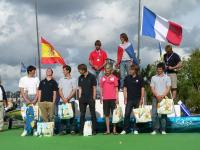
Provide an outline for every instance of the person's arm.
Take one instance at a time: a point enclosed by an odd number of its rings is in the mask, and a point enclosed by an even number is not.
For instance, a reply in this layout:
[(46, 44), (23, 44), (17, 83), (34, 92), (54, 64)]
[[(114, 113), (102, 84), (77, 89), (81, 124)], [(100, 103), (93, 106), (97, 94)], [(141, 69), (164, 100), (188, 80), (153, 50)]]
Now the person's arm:
[(96, 86), (93, 86), (93, 100), (96, 100)]
[(8, 104), (6, 93), (4, 88), (1, 84), (1, 86), (3, 97), (4, 104), (7, 108)]
[(166, 96), (167, 96), (171, 88), (171, 81), (170, 77), (167, 76), (166, 81), (167, 79), (166, 83), (166, 87), (163, 93), (163, 95), (161, 95), (162, 99)]
[(124, 103), (126, 106), (127, 102), (127, 87), (124, 87), (123, 91), (124, 99)]
[(141, 96), (140, 101), (140, 105), (143, 105), (144, 103), (144, 98), (145, 88), (143, 86), (141, 89)]
[(38, 90), (38, 102), (42, 101), (41, 100), (41, 90)]
[(27, 93), (25, 93), (24, 88), (20, 88), (20, 92), (22, 96), (22, 97), (27, 104), (30, 104), (31, 102), (29, 98), (27, 97)]
[(79, 96), (78, 94), (79, 101), (80, 100), (82, 92), (82, 89), (79, 85), (78, 90), (79, 90), (78, 92)]
[(39, 91), (37, 87), (36, 92), (36, 94), (34, 99), (31, 103), (34, 105), (37, 103), (39, 95)]
[(57, 91), (53, 91), (53, 103), (57, 102), (56, 101), (57, 93)]
[(173, 66), (168, 66), (168, 69), (171, 70), (180, 69), (182, 66), (181, 60), (176, 66), (172, 67)]
[(60, 97), (63, 101), (65, 103), (69, 102), (68, 101), (68, 99), (64, 97), (63, 91), (61, 90), (63, 90), (60, 86), (59, 89), (59, 93)]
[(116, 93), (116, 104), (119, 104), (118, 91), (118, 87), (116, 85), (115, 89)]

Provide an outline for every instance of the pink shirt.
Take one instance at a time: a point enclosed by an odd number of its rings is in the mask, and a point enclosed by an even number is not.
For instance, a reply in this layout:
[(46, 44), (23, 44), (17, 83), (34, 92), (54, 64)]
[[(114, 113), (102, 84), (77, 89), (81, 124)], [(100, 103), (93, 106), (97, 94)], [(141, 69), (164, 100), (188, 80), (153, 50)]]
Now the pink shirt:
[(117, 77), (111, 74), (111, 75), (107, 77), (107, 76), (104, 75), (101, 79), (100, 81), (100, 85), (102, 92), (103, 100), (107, 100), (114, 99), (116, 100), (116, 88), (118, 85), (118, 81)]

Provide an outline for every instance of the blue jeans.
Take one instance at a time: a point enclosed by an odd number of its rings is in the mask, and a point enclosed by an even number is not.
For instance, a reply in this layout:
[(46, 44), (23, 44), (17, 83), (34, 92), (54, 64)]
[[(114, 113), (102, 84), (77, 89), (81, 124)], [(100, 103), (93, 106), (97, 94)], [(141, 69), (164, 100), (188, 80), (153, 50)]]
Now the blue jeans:
[(120, 89), (122, 89), (124, 84), (124, 80), (125, 78), (129, 73), (129, 69), (132, 63), (133, 62), (126, 60), (128, 61), (121, 61), (120, 66)]
[(95, 75), (97, 82), (97, 89), (96, 87), (97, 90), (96, 91), (97, 95), (100, 95), (100, 81), (101, 79), (104, 75), (104, 71), (98, 71), (94, 70), (93, 73)]
[(162, 115), (157, 113), (157, 103), (158, 103), (155, 97), (154, 97), (152, 101), (152, 129), (155, 131), (165, 131), (166, 129), (167, 115)]

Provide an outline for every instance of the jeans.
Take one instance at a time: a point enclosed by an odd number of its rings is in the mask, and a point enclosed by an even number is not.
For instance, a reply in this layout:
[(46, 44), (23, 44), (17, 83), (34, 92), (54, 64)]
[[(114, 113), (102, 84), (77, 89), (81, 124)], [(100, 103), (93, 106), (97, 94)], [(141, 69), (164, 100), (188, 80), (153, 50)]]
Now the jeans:
[(122, 60), (120, 64), (120, 89), (122, 89), (124, 84), (124, 80), (125, 78), (129, 73), (129, 69), (132, 63), (133, 62), (126, 60), (128, 61), (124, 61)]
[(95, 132), (96, 132), (97, 122), (96, 118), (95, 105), (95, 100), (91, 99), (92, 100), (88, 100), (88, 102), (85, 102), (81, 100), (79, 101), (80, 113), (80, 133), (82, 134), (83, 132), (85, 120), (85, 116), (87, 107), (88, 104), (89, 106), (91, 115), (92, 123), (92, 131)]
[(152, 129), (155, 131), (165, 131), (166, 129), (166, 127), (167, 115), (162, 115), (157, 113), (157, 103), (158, 103), (156, 98), (153, 98), (152, 103)]
[(100, 95), (100, 81), (101, 79), (104, 75), (104, 71), (98, 71), (94, 70), (93, 73), (95, 75), (97, 82), (97, 88), (96, 92), (99, 97)]
[[(133, 108), (138, 108), (139, 106), (139, 104), (135, 104), (135, 101), (128, 101), (125, 108), (125, 112), (124, 123), (124, 129), (123, 130), (127, 132), (128, 132), (128, 130), (130, 126), (130, 116), (133, 110)], [(138, 130), (137, 124), (136, 123), (136, 119), (134, 118), (133, 126), (133, 130)]]
[[(71, 102), (70, 102), (72, 106), (74, 116), (73, 117), (73, 118), (65, 120), (63, 120), (59, 119), (59, 122), (57, 122), (59, 126), (59, 132), (61, 131), (65, 131), (63, 130), (67, 131), (68, 126), (70, 128), (70, 132), (73, 131), (75, 132), (76, 130), (76, 126), (75, 111), (75, 102), (73, 101)], [(59, 103), (62, 104), (62, 102)]]

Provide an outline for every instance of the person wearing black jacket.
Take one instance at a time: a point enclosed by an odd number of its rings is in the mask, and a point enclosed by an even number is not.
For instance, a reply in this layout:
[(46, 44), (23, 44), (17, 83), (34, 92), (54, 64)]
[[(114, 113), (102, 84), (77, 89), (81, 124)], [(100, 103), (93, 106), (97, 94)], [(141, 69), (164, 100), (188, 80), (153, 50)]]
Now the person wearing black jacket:
[(6, 94), (4, 88), (1, 84), (1, 79), (0, 81), (0, 131), (4, 130), (3, 129), (4, 121), (4, 115), (3, 117), (4, 109), (4, 104), (6, 107), (7, 103), (7, 99)]

